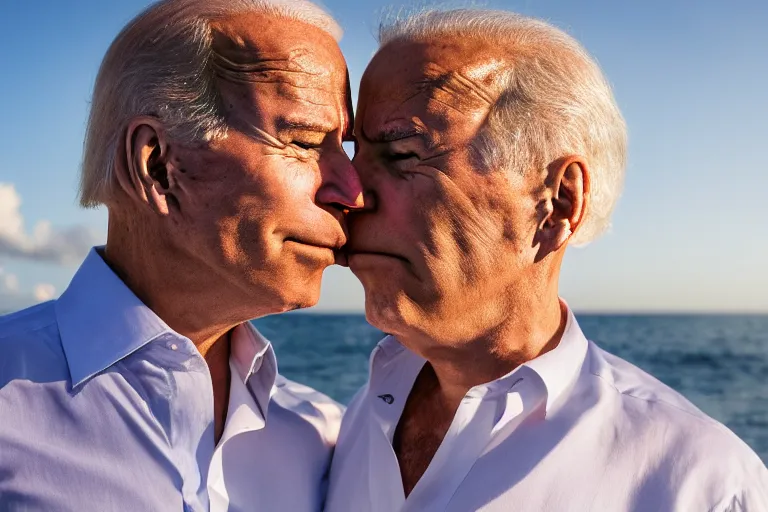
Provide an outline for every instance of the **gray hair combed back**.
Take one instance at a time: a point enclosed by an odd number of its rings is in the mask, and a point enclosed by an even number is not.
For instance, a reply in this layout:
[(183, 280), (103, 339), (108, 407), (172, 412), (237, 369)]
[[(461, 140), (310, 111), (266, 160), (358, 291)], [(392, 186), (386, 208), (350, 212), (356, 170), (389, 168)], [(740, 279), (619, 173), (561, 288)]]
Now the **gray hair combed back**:
[(224, 136), (227, 128), (219, 102), (212, 65), (212, 22), (238, 13), (259, 12), (300, 21), (318, 27), (331, 35), (337, 42), (343, 33), (335, 20), (321, 8), (307, 0), (163, 0), (151, 6), (131, 21), (114, 40), (103, 59), (95, 82), (84, 147), (80, 186), (80, 202), (83, 207), (92, 207), (109, 203), (113, 189), (116, 152), (129, 119), (143, 115), (154, 116), (164, 123), (172, 139), (188, 143), (209, 141)]
[(584, 156), (589, 167), (591, 182), (588, 209), (579, 229), (571, 239), (570, 244), (583, 245), (595, 239), (609, 228), (611, 215), (622, 189), (626, 162), (627, 133), (625, 123), (614, 99), (610, 86), (596, 63), (577, 41), (562, 31), (542, 21), (506, 11), (459, 9), (446, 11), (428, 10), (383, 22), (379, 32), (380, 48), (393, 41), (425, 41), (455, 36), (478, 39), (509, 53), (511, 65), (502, 78), (502, 93), (492, 108), (479, 139), (478, 149), (481, 162), (486, 168), (512, 170), (517, 172), (540, 171), (557, 158), (570, 155)]

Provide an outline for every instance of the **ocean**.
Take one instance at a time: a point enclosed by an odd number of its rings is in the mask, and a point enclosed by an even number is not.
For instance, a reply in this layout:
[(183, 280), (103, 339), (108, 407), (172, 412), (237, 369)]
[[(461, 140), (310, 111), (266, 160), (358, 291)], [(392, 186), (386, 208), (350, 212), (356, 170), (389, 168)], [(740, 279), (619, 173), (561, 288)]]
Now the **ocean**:
[[(604, 349), (630, 361), (681, 393), (702, 410), (726, 425), (757, 452), (764, 462), (768, 462), (768, 315), (600, 315), (582, 314), (576, 316), (585, 335)], [(318, 389), (342, 403), (347, 403), (366, 380), (369, 354), (383, 334), (366, 323), (364, 316), (308, 313), (293, 313), (262, 318), (254, 322), (263, 334), (273, 342), (278, 358), (280, 372), (287, 377)]]

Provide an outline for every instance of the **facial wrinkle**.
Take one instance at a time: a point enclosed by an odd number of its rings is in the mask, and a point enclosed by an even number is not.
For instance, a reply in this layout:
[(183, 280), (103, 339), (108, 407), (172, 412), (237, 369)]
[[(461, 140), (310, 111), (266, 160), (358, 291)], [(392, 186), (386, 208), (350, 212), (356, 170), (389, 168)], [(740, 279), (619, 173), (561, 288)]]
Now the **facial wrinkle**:
[(475, 80), (458, 71), (449, 71), (435, 64), (428, 64), (423, 77), (417, 83), (417, 89), (427, 94), (433, 100), (462, 114), (483, 107), (489, 108), (495, 101), (489, 91)]
[(298, 65), (290, 59), (280, 58), (265, 58), (245, 63), (237, 62), (219, 53), (214, 52), (213, 67), (217, 76), (225, 80), (237, 83), (251, 83), (280, 82), (297, 87), (306, 87), (310, 83), (321, 84), (327, 77), (325, 73), (315, 72)]
[(458, 250), (453, 259), (458, 267), (459, 271), (457, 277), (461, 279), (468, 284), (473, 282), (486, 271), (493, 264), (494, 254), (486, 249), (492, 247), (495, 236), (493, 224), (479, 212), (474, 201), (468, 196), (451, 180), (447, 178), (443, 184), (446, 195), (452, 196), (453, 207), (446, 209), (446, 217), (445, 221), (449, 227), (453, 243), (452, 248)]
[[(423, 90), (417, 86), (415, 91), (410, 96), (406, 96), (398, 105), (393, 108), (393, 110), (397, 108), (401, 107), (406, 103), (422, 94)], [(375, 104), (384, 103), (390, 99), (385, 97), (376, 99)]]
[(450, 103), (434, 96), (429, 99), (433, 102), (442, 105), (451, 110), (453, 110), (461, 114), (465, 114), (469, 113), (462, 109), (457, 106)]
[[(466, 193), (462, 189), (452, 178), (441, 170), (431, 166), (423, 166), (418, 172), (433, 180), (441, 198), (451, 199), (424, 208), (437, 208), (440, 213), (431, 217), (436, 224), (445, 226), (449, 229), (441, 229), (434, 225), (430, 230), (437, 237), (433, 239), (429, 237), (422, 241), (424, 247), (434, 259), (452, 262), (450, 269), (457, 278), (469, 283), (476, 279), (482, 272), (482, 268), (475, 266), (479, 260), (486, 267), (493, 264), (494, 255), (485, 251), (485, 248), (492, 247), (494, 241), (499, 235), (493, 222), (486, 218), (479, 209), (477, 200)], [(454, 255), (448, 256), (446, 252), (457, 251)]]
[[(295, 101), (307, 104), (314, 106), (323, 107), (329, 107), (336, 108), (332, 103), (324, 101), (314, 101), (310, 98), (293, 95), (289, 98)], [(334, 95), (338, 98), (342, 98), (341, 102), (344, 101), (342, 95)], [(314, 88), (306, 88), (302, 87), (300, 89), (307, 90), (311, 90)]]
[(343, 98), (343, 94), (329, 89), (329, 81), (323, 78), (315, 80), (313, 76), (308, 74), (310, 80), (303, 80), (299, 71), (292, 71), (288, 75), (284, 70), (272, 69), (265, 73), (261, 73), (248, 77), (238, 71), (223, 71), (223, 68), (218, 68), (216, 73), (220, 79), (238, 85), (271, 84), (276, 87), (278, 95), (285, 99), (313, 107), (327, 108), (326, 107), (334, 108), (338, 98)]
[[(407, 119), (397, 112), (402, 110), (406, 103), (419, 96), (423, 92), (417, 89), (412, 95), (406, 97), (385, 111), (379, 116), (374, 116), (370, 115), (362, 117), (361, 130), (361, 135), (366, 139), (373, 142), (389, 142), (393, 140), (398, 140), (405, 137), (393, 135), (395, 131), (402, 131), (403, 136), (409, 133), (413, 128), (394, 128), (390, 125), (401, 122), (415, 125), (418, 131), (424, 129), (424, 125), (419, 118)], [(385, 104), (394, 99), (394, 95), (387, 96), (378, 96), (373, 99), (371, 103), (375, 106)], [(370, 126), (366, 130), (366, 124), (373, 124), (373, 130)], [(375, 128), (378, 124), (382, 128)], [(380, 124), (377, 118), (382, 120)]]
[(247, 40), (234, 34), (227, 34), (218, 29), (213, 36), (213, 48), (214, 64), (236, 72), (249, 73), (257, 73), (273, 71), (298, 72), (318, 77), (323, 76), (327, 77), (331, 72), (317, 61), (317, 49), (300, 42), (292, 43), (294, 47), (272, 48), (267, 41), (262, 42)]
[(245, 120), (239, 120), (237, 123), (237, 129), (246, 136), (268, 147), (282, 152), (281, 154), (286, 157), (298, 159), (304, 161), (308, 161), (312, 159), (310, 152), (282, 142), (274, 136), (262, 129)]
[(450, 148), (424, 158), (419, 162), (422, 164), (426, 164), (440, 158), (447, 156), (456, 150), (452, 148)]
[(460, 95), (468, 93), (471, 93), (477, 96), (485, 103), (490, 106), (494, 101), (490, 94), (482, 87), (470, 78), (457, 71), (449, 74), (441, 79), (439, 87), (444, 90), (453, 92)]
[(237, 62), (217, 52), (214, 52), (214, 66), (223, 72), (237, 74), (254, 74), (267, 73), (277, 71), (287, 73), (296, 73), (313, 74), (295, 65), (288, 58), (261, 58), (248, 62)]
[(219, 35), (220, 40), (213, 53), (213, 68), (217, 77), (235, 83), (245, 84), (258, 83), (275, 83), (298, 89), (312, 89), (335, 95), (331, 87), (333, 80), (331, 69), (319, 62), (316, 53), (311, 49), (300, 47), (284, 51), (267, 52), (251, 45), (247, 47), (226, 36)]

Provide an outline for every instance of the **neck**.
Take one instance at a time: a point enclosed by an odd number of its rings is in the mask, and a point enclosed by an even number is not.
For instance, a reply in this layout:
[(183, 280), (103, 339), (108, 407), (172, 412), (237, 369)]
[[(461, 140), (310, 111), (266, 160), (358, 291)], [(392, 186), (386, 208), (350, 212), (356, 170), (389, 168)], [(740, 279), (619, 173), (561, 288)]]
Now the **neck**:
[[(523, 297), (516, 297), (504, 318), (489, 329), (479, 333), (469, 342), (454, 344), (438, 340), (429, 340), (428, 346), (432, 348), (421, 352), (432, 367), (444, 403), (455, 410), (470, 388), (491, 382), (507, 374), (519, 366), (555, 348), (561, 339), (567, 321), (567, 311), (558, 298), (556, 279), (547, 289), (545, 294), (538, 293)], [(412, 347), (425, 346), (422, 342), (410, 343), (406, 339), (404, 345)]]
[(136, 296), (172, 329), (191, 340), (204, 358), (219, 340), (225, 340), (228, 331), (250, 318), (240, 304), (236, 306), (237, 297), (228, 295), (217, 275), (202, 265), (191, 255), (166, 242), (162, 236), (139, 221), (124, 221), (110, 211), (108, 241), (103, 256), (104, 260)]

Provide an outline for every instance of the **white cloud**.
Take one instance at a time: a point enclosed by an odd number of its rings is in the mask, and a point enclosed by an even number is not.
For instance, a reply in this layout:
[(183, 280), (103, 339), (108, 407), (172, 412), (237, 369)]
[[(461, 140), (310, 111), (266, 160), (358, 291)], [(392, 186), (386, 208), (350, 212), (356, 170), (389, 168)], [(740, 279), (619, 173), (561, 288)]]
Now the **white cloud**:
[(0, 255), (30, 260), (63, 264), (78, 264), (87, 253), (91, 246), (100, 243), (101, 238), (95, 231), (83, 226), (75, 226), (64, 228), (54, 228), (49, 221), (40, 221), (34, 227), (30, 234), (25, 229), (23, 216), (20, 211), (21, 199), (13, 184), (0, 183)]
[(4, 284), (7, 291), (13, 292), (17, 292), (19, 288), (19, 282), (17, 276), (13, 274), (9, 274), (4, 276)]
[(56, 289), (53, 285), (46, 283), (40, 283), (35, 286), (34, 291), (34, 296), (37, 301), (42, 302), (50, 300), (54, 298), (56, 293)]
[(19, 285), (19, 281), (16, 275), (7, 272), (0, 266), (0, 293), (14, 293), (18, 292)]
[(57, 296), (57, 290), (52, 284), (46, 283), (38, 283), (31, 292), (20, 289), (18, 277), (0, 267), (0, 316), (13, 311), (17, 311), (35, 304), (53, 299)]

